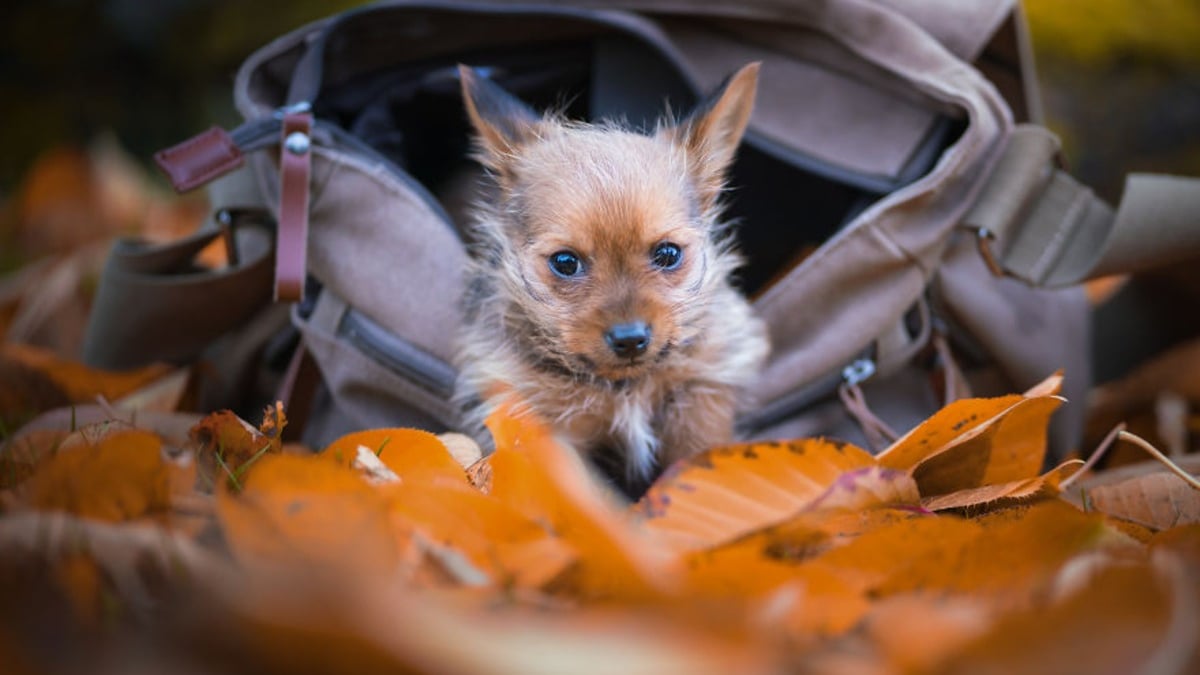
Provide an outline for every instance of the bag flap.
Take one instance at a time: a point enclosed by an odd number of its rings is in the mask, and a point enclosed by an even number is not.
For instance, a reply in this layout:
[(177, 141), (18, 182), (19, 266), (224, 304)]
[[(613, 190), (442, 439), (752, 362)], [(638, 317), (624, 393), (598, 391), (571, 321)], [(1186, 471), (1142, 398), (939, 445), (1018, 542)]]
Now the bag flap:
[[(967, 62), (977, 56), (1012, 10), (1015, 2), (894, 0), (874, 6), (845, 3), (830, 5), (762, 0), (734, 4), (670, 0), (627, 0), (612, 2), (573, 0), (524, 5), (494, 0), (467, 3), (451, 0), (440, 2), (383, 2), (310, 24), (262, 48), (246, 61), (235, 84), (235, 103), (248, 119), (268, 115), (280, 106), (304, 98), (290, 76), (297, 67), (308, 68), (327, 84), (381, 65), (494, 46), (514, 45), (560, 39), (575, 31), (586, 35), (588, 24), (602, 23), (639, 33), (673, 55), (695, 92), (710, 90), (741, 63), (763, 61), (760, 92), (749, 139), (757, 134), (793, 155), (789, 160), (827, 166), (845, 180), (883, 194), (909, 182), (929, 165), (917, 151), (939, 128), (938, 119), (949, 111), (937, 101), (916, 94), (846, 45), (847, 23), (826, 19), (874, 10), (914, 22), (915, 32), (931, 39), (882, 45), (883, 50), (899, 54), (938, 47)], [(658, 28), (636, 15), (617, 10), (641, 12), (657, 20), (667, 35), (654, 35)]]

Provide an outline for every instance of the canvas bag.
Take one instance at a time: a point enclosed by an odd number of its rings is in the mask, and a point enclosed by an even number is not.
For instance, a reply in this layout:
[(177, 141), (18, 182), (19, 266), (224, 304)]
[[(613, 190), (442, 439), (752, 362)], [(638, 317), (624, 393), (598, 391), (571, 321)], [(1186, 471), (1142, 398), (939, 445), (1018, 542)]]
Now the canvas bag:
[[(554, 103), (554, 89), (574, 86), (590, 117), (619, 113), (636, 122), (658, 114), (664, 96), (683, 108), (748, 60), (763, 61), (758, 103), (733, 175), (733, 212), (743, 220), (738, 234), (750, 258), (745, 283), (770, 330), (774, 351), (755, 389), (760, 403), (739, 424), (746, 437), (777, 437), (828, 433), (855, 438), (863, 410), (852, 421), (835, 393), (850, 384), (883, 421), (903, 431), (963, 388), (945, 378), (944, 393), (929, 385), (931, 366), (949, 372), (951, 351), (981, 395), (1018, 390), (1065, 366), (1068, 397), (1080, 400), (1089, 383), (1086, 304), (1076, 283), (1095, 274), (1153, 265), (1197, 249), (1195, 186), (1154, 177), (1133, 182), (1118, 215), (1055, 167), (1056, 139), (1039, 127), (1014, 123), (1038, 118), (1018, 9), (1012, 2), (699, 2), (643, 0), (619, 2), (384, 2), (310, 24), (260, 49), (240, 68), (234, 98), (247, 123), (231, 134), (200, 142), (166, 162), (180, 185), (200, 184), (245, 162), (214, 195), (214, 208), (257, 207), (279, 215), (276, 295), (304, 300), (291, 313), (322, 380), (305, 437), (315, 446), (351, 429), (408, 424), (435, 429), (454, 428), (458, 418), (448, 401), (465, 250), (447, 205), (456, 189), (452, 171), (438, 165), (441, 158), (463, 159), (466, 129), (449, 73), (459, 60), (493, 70), (501, 84), (535, 104)], [(1081, 408), (1058, 419), (1054, 442), (1061, 451), (1077, 439)], [(1140, 202), (1175, 206), (1148, 218), (1131, 196), (1166, 191)], [(417, 147), (458, 124), (458, 140)], [(302, 294), (305, 272), (317, 282)], [(930, 351), (936, 335), (944, 348)]]

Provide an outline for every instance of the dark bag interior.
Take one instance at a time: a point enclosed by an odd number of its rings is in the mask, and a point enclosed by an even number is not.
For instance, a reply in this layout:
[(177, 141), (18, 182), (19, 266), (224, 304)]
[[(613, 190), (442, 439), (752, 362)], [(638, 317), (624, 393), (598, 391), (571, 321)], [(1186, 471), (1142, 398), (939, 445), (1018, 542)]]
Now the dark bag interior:
[[(452, 11), (404, 9), (404, 20), (387, 20), (381, 8), (369, 13), (349, 13), (328, 29), (323, 42), (325, 64), (371, 64), (353, 71), (325, 68), (312, 108), (317, 118), (340, 126), (431, 191), (461, 231), (465, 214), (461, 180), (478, 183), (478, 173), (471, 158), (468, 122), (462, 105), (456, 69), (458, 62), (472, 65), (538, 110), (556, 109), (572, 119), (595, 121), (606, 118), (624, 119), (636, 128), (651, 128), (664, 113), (686, 114), (699, 100), (678, 66), (651, 43), (599, 23), (558, 15), (479, 15)], [(850, 175), (749, 133), (731, 170), (726, 215), (735, 225), (739, 245), (747, 261), (739, 280), (746, 293), (756, 294), (882, 195), (924, 174), (961, 129), (961, 123), (945, 118), (936, 123), (897, 182), (880, 181), (878, 177)], [(419, 33), (411, 50), (427, 56), (406, 61), (401, 50), (386, 48), (401, 39), (412, 41), (414, 36), (398, 36), (386, 29), (400, 26)], [(516, 44), (503, 36), (527, 36)]]

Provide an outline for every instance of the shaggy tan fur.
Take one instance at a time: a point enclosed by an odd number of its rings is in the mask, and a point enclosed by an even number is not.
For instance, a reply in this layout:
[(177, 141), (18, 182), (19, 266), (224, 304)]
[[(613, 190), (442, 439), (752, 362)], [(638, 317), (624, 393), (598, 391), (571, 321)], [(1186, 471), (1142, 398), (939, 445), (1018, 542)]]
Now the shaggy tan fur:
[[(567, 122), (554, 115), (540, 116), (468, 68), (461, 69), (465, 103), (478, 137), (478, 158), (495, 181), (496, 195), (478, 209), (474, 233), (477, 242), (466, 307), (468, 319), (462, 338), (458, 396), (474, 433), (483, 436), (482, 420), (502, 402), (515, 403), (552, 425), (565, 443), (592, 457), (603, 448), (617, 453), (626, 482), (645, 482), (657, 467), (730, 439), (736, 410), (768, 351), (764, 326), (728, 280), (740, 261), (720, 219), (719, 199), (726, 171), (748, 121), (757, 80), (757, 63), (743, 68), (692, 117), (677, 124), (663, 123), (649, 136), (611, 124), (593, 125)], [(649, 347), (635, 358), (619, 355), (603, 336), (614, 326), (637, 320), (650, 327)], [(564, 250), (578, 256), (581, 272), (567, 279), (553, 271), (549, 259)], [(656, 247), (673, 243), (683, 254), (677, 268), (667, 269), (653, 263)]]

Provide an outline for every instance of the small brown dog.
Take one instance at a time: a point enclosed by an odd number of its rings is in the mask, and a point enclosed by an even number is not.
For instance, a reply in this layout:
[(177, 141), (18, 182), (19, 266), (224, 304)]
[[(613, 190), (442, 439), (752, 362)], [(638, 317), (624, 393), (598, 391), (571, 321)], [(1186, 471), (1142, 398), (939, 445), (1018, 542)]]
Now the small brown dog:
[(562, 440), (603, 466), (607, 450), (622, 469), (615, 478), (631, 491), (644, 486), (656, 467), (731, 439), (735, 414), (745, 388), (754, 378), (769, 349), (764, 326), (729, 280), (740, 261), (721, 216), (720, 199), (726, 173), (751, 114), (759, 64), (742, 68), (690, 117), (678, 123), (662, 122), (652, 135), (640, 134), (610, 123), (595, 125), (566, 121), (553, 114), (542, 116), (470, 68), (459, 67), (466, 110), (477, 135), (477, 156), (495, 183), (495, 198), (479, 207), (473, 232), (477, 249), (470, 272), (457, 398), (467, 412), (468, 424), (481, 433), (483, 419), (506, 400), (550, 423)]

